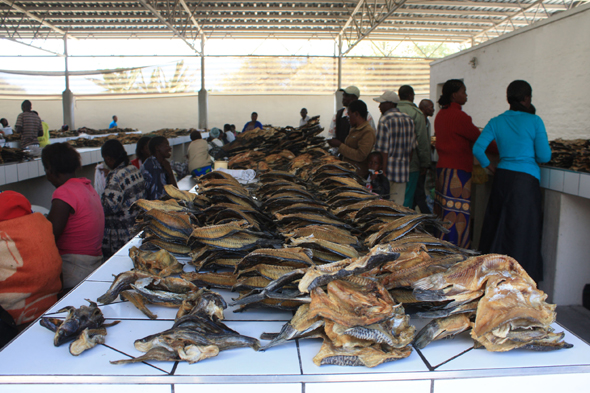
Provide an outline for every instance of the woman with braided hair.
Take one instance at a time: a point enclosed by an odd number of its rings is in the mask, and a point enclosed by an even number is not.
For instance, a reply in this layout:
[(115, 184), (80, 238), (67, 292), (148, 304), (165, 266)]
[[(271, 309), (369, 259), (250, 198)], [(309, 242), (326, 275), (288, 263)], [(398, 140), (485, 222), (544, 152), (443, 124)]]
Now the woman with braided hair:
[(491, 193), (485, 215), (479, 248), (484, 253), (496, 253), (508, 255), (516, 259), (535, 281), (541, 281), (543, 277), (541, 253), (542, 217), (540, 182), (540, 169), (538, 164), (548, 162), (551, 158), (551, 150), (544, 124), (541, 118), (535, 114), (536, 110), (532, 103), (532, 88), (525, 80), (515, 80), (507, 87), (507, 99), (510, 108), (502, 114), (490, 120), (473, 147), (473, 152), (483, 168), (490, 163), (483, 152), (492, 141), (496, 141), (500, 155), (500, 161), (496, 169)]
[(138, 169), (130, 163), (127, 153), (121, 143), (114, 138), (105, 142), (101, 149), (102, 156), (105, 164), (110, 170), (106, 178), (106, 186), (101, 198), (105, 219), (104, 237), (102, 243), (102, 249), (105, 260), (110, 257), (130, 240), (134, 235), (133, 229), (137, 212), (130, 210), (131, 205), (137, 200), (145, 198), (145, 183), (142, 175)]

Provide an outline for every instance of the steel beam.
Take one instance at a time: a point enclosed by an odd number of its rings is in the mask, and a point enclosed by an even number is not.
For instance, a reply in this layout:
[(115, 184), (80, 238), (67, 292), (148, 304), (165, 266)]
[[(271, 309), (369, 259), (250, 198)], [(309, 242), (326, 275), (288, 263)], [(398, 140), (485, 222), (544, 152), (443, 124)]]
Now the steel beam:
[(43, 19), (23, 8), (14, 4), (15, 1), (4, 0), (0, 0), (3, 3), (20, 12), (25, 14), (29, 18), (34, 20), (38, 22), (42, 25), (49, 28), (58, 33), (62, 35), (62, 36), (66, 34), (66, 32), (51, 24), (47, 22)]
[(186, 38), (183, 34), (178, 31), (170, 22), (166, 20), (156, 8), (152, 5), (150, 1), (144, 0), (140, 0), (141, 3), (155, 15), (157, 16), (159, 20), (163, 23), (177, 36), (181, 39), (196, 53), (200, 55), (202, 53), (194, 47)]
[[(339, 37), (347, 37), (346, 33), (349, 27), (354, 23), (351, 29), (352, 30), (347, 39), (349, 43), (347, 49), (341, 53), (345, 55), (374, 30), (384, 21), (401, 7), (407, 0), (385, 0), (384, 5), (375, 3), (371, 4), (366, 0), (359, 0), (359, 2), (351, 14), (349, 19), (339, 33)], [(353, 33), (356, 33), (356, 40), (352, 41)]]
[[(524, 15), (527, 24), (531, 24), (526, 17), (526, 12), (527, 12), (535, 7), (539, 7), (543, 2), (545, 0), (537, 0), (527, 6), (523, 7), (517, 12), (511, 15), (506, 16), (502, 21), (494, 23), (494, 25), (474, 35), (463, 43), (480, 43), (490, 39), (489, 34), (492, 33), (496, 33), (498, 36), (502, 34), (498, 32), (498, 28), (505, 24), (509, 24), (513, 27), (511, 31), (514, 31), (515, 27), (513, 21), (513, 19), (521, 15)], [(483, 39), (484, 36), (489, 39)], [(478, 36), (479, 37), (483, 38), (478, 40)]]

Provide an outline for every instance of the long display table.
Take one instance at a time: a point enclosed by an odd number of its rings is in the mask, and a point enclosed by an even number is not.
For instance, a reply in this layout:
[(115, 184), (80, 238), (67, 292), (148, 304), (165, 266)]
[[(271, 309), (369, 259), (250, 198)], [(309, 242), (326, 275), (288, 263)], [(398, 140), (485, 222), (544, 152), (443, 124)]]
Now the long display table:
[[(250, 392), (322, 392), (330, 391), (347, 392), (372, 391), (430, 393), (477, 391), (481, 392), (516, 391), (554, 392), (567, 387), (568, 392), (585, 391), (590, 384), (590, 346), (567, 330), (565, 340), (575, 346), (570, 349), (548, 352), (517, 350), (505, 353), (492, 353), (482, 349), (474, 349), (469, 333), (463, 333), (454, 339), (434, 342), (422, 350), (414, 350), (408, 358), (380, 365), (372, 369), (362, 367), (316, 366), (312, 360), (321, 347), (321, 339), (297, 340), (259, 353), (247, 348), (223, 351), (216, 357), (190, 365), (185, 362), (164, 362), (154, 361), (124, 365), (111, 365), (109, 361), (136, 357), (143, 354), (134, 348), (134, 340), (171, 328), (177, 309), (148, 305), (159, 318), (151, 320), (129, 303), (118, 301), (100, 307), (108, 323), (119, 319), (121, 323), (108, 329), (106, 342), (76, 357), (69, 354), (67, 343), (60, 347), (53, 346), (53, 333), (35, 322), (0, 352), (0, 390), (4, 392), (37, 390), (67, 392), (81, 389), (83, 383), (85, 392), (104, 391), (106, 383), (110, 393), (136, 391), (141, 388), (143, 392), (217, 392), (235, 390)], [(137, 236), (71, 292), (46, 312), (45, 316), (65, 317), (57, 311), (66, 306), (81, 307), (89, 299), (94, 301), (108, 289), (115, 275), (133, 268), (128, 251), (142, 242)], [(225, 313), (226, 325), (244, 335), (258, 337), (264, 332), (278, 332), (292, 316), (293, 312), (257, 309), (237, 314), (230, 307)], [(218, 290), (228, 302), (237, 295), (228, 291)], [(411, 319), (418, 330), (426, 324), (426, 320)], [(194, 271), (193, 267), (187, 264), (184, 271)], [(555, 324), (556, 332), (564, 328)]]

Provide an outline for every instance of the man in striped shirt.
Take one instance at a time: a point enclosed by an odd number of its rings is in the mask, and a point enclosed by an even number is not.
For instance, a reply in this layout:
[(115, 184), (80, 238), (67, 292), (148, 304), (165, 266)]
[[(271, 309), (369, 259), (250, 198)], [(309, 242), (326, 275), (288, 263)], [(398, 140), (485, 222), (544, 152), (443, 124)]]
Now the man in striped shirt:
[(32, 106), (30, 100), (25, 100), (21, 105), (22, 113), (18, 115), (15, 125), (15, 132), (21, 134), (21, 138), (20, 147), (23, 149), (32, 145), (39, 145), (38, 137), (43, 135), (43, 129), (41, 120), (36, 112), (31, 112)]
[(390, 183), (390, 199), (399, 205), (403, 205), (405, 194), (406, 184), (409, 179), (410, 161), (413, 149), (416, 145), (416, 138), (414, 130), (414, 123), (411, 117), (397, 109), (397, 103), (399, 103), (399, 97), (394, 91), (385, 91), (383, 95), (373, 99), (379, 103), (379, 108), (382, 114), (379, 120), (376, 138), (375, 150), (381, 152), (383, 156), (383, 161), (387, 163), (385, 167), (386, 171), (386, 175)]

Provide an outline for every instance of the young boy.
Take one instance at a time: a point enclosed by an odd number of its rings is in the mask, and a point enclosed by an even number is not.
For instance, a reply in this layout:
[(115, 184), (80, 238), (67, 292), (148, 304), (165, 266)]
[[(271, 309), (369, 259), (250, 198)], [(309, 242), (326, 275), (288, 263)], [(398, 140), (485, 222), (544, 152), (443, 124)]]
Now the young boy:
[(376, 151), (369, 154), (368, 158), (368, 162), (369, 174), (366, 180), (367, 186), (368, 189), (385, 199), (389, 199), (390, 189), (389, 182), (387, 178), (383, 173), (382, 169), (383, 165), (383, 161), (381, 152)]

